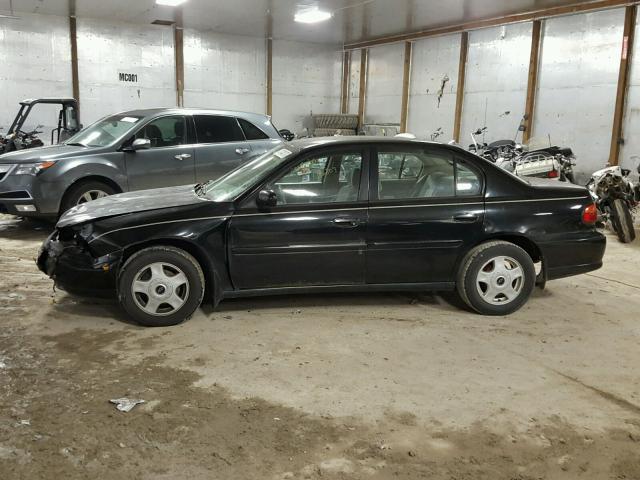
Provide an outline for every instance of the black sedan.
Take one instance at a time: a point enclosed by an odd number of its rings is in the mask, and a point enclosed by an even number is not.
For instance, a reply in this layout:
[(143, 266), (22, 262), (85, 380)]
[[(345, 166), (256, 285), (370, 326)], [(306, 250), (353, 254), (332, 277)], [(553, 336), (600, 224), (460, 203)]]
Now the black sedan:
[(140, 324), (166, 327), (186, 320), (206, 298), (215, 305), (225, 298), (262, 295), (322, 292), (455, 290), (471, 309), (483, 314), (504, 315), (516, 311), (526, 302), (536, 284), (601, 268), (606, 238), (595, 229), (596, 210), (586, 188), (549, 180), (519, 178), (468, 152), (454, 146), (400, 139), (346, 137), (300, 141), (282, 145), (213, 182), (191, 186), (157, 189), (117, 195), (77, 206), (65, 214), (44, 244), (37, 263), (62, 288), (72, 293), (92, 294), (99, 290), (115, 293), (125, 310)]

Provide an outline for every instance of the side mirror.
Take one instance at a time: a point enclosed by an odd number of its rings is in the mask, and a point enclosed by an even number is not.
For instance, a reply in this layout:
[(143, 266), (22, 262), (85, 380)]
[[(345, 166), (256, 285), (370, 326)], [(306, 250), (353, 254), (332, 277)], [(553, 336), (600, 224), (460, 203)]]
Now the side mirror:
[(273, 207), (277, 205), (277, 197), (276, 193), (272, 190), (262, 190), (258, 193), (257, 202), (258, 207)]
[(148, 139), (137, 139), (135, 140), (134, 140), (130, 147), (130, 151), (134, 151), (150, 149), (151, 147), (151, 141)]
[(640, 163), (637, 168), (637, 171), (640, 175)]

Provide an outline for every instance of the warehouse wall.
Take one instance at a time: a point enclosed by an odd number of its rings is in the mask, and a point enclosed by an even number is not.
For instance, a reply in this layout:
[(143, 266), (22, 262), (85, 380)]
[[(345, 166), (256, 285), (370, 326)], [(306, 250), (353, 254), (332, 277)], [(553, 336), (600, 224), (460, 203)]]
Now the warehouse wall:
[[(640, 44), (636, 43), (631, 59), (629, 83), (623, 128), (623, 133), (624, 143), (621, 148), (620, 161), (620, 165), (633, 170), (633, 178), (637, 178), (637, 168), (640, 162), (640, 127)], [(640, 9), (638, 15), (635, 34), (636, 42), (640, 42)]]
[[(443, 134), (437, 140), (447, 142), (453, 138), (453, 134), (458, 77), (458, 69), (461, 37), (459, 34), (425, 39), (415, 42), (413, 46), (409, 106), (408, 131), (422, 139), (429, 139), (432, 133), (442, 127)], [(441, 90), (443, 95), (439, 99)]]
[[(175, 106), (176, 102), (173, 32), (169, 26), (139, 25), (125, 23), (113, 23), (97, 20), (79, 18), (77, 26), (80, 93), (82, 105), (82, 121), (85, 126), (106, 115), (125, 110), (141, 108)], [(137, 82), (124, 82), (119, 79), (119, 73), (129, 73), (137, 75)]]
[(184, 102), (186, 107), (196, 107), (240, 110), (252, 112), (264, 112), (266, 107), (266, 41), (262, 38), (218, 34), (187, 29), (184, 34), (185, 89)]
[[(70, 44), (68, 19), (61, 17), (50, 17), (35, 15), (23, 15), (20, 20), (4, 20), (0, 22), (0, 58), (2, 62), (0, 69), (0, 126), (8, 129), (18, 110), (18, 102), (23, 99), (45, 96), (62, 96), (67, 97), (72, 96), (70, 58)], [(43, 123), (45, 133), (40, 137), (45, 141), (57, 122), (58, 108), (41, 105), (35, 108), (24, 126), (24, 130), (30, 130)]]
[(274, 40), (273, 48), (273, 123), (279, 129), (286, 128), (296, 133), (303, 132), (303, 119), (311, 113), (338, 113), (340, 109), (342, 62), (342, 51), (338, 46)]
[(544, 141), (549, 134), (553, 143), (571, 146), (579, 159), (576, 169), (580, 181), (586, 181), (590, 173), (604, 166), (608, 162), (623, 33), (624, 8), (606, 11), (550, 19), (545, 22), (544, 28), (534, 129), (534, 135)]
[(486, 135), (487, 140), (510, 138), (514, 138), (525, 110), (529, 62), (531, 47), (532, 23), (526, 23), (474, 31), (469, 34), (469, 45), (461, 130), (461, 144), (467, 146), (471, 141), (470, 132), (485, 126), (489, 129)]
[(369, 52), (368, 77), (365, 113), (365, 123), (400, 123), (404, 56), (404, 44), (400, 43), (371, 48)]

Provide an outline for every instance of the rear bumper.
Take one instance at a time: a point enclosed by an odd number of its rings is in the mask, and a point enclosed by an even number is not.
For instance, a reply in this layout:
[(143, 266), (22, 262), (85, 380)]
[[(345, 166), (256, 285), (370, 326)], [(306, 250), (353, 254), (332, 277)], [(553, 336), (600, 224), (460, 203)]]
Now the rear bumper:
[(116, 294), (116, 274), (121, 260), (120, 252), (95, 259), (86, 248), (71, 242), (63, 242), (58, 239), (58, 234), (56, 230), (44, 243), (38, 255), (37, 262), (38, 268), (54, 280), (56, 286), (71, 293), (81, 295), (96, 295), (103, 296)]
[(585, 273), (601, 268), (606, 247), (606, 236), (594, 230), (579, 232), (554, 241), (539, 243), (545, 266), (545, 274), (547, 281)]

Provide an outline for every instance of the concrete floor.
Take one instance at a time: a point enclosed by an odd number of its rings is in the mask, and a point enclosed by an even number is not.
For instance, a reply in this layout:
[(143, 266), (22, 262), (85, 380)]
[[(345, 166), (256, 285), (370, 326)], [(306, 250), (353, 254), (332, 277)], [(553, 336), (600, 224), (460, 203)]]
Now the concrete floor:
[[(623, 246), (610, 234), (604, 268), (594, 273), (549, 283), (545, 291), (537, 290), (525, 308), (508, 318), (487, 318), (463, 311), (439, 296), (427, 294), (316, 295), (226, 301), (215, 311), (205, 307), (184, 325), (165, 329), (145, 329), (129, 323), (114, 302), (74, 298), (52, 289), (52, 282), (38, 272), (32, 260), (50, 227), (0, 215), (0, 413), (0, 478), (203, 478), (400, 478), (471, 479), (640, 478), (640, 242)], [(127, 413), (118, 412), (107, 400), (124, 396), (144, 399), (148, 402)]]

